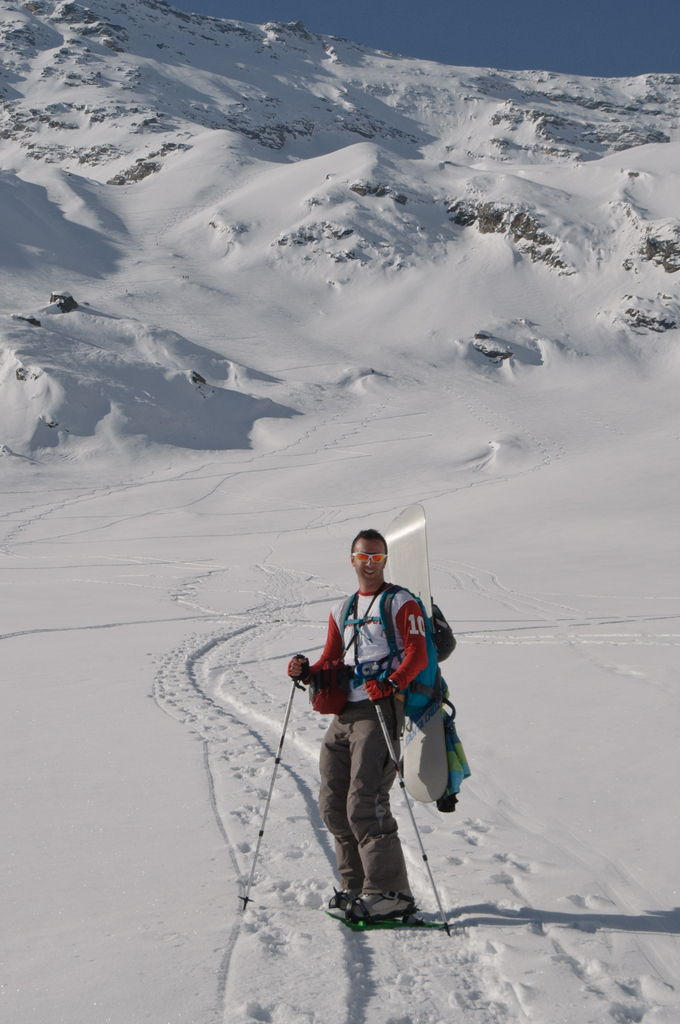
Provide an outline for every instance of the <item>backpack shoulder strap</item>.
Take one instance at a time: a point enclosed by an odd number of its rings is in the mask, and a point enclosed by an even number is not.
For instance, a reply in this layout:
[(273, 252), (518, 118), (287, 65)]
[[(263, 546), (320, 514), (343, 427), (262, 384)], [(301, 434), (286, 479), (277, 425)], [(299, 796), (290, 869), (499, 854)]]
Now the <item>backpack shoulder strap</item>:
[(392, 583), (382, 594), (379, 607), (380, 614), (383, 627), (391, 655), (398, 657), (400, 661), (404, 659), (404, 650), (399, 650), (396, 640), (396, 633), (394, 619), (392, 612), (392, 608), (394, 597), (400, 592), (406, 589)]
[(345, 645), (345, 631), (348, 619), (351, 617), (356, 619), (358, 600), (358, 591), (348, 597), (344, 603), (341, 612), (341, 627), (340, 629), (343, 647), (343, 659), (347, 652), (356, 641), (358, 634), (355, 626), (354, 632), (349, 644)]
[(428, 663), (435, 666), (434, 677), (431, 682), (421, 682), (422, 672), (409, 684), (409, 689), (416, 693), (425, 695), (430, 700), (441, 701), (442, 687), (441, 673), (436, 663), (436, 653), (434, 646), (432, 626), (421, 601), (406, 588), (396, 585), (392, 585), (384, 592), (380, 606), (381, 619), (391, 654), (398, 658), (400, 662), (404, 660), (405, 652), (399, 649), (396, 642), (396, 633), (392, 606), (394, 598), (399, 592), (404, 592), (420, 606), (424, 619), (426, 634), (429, 638), (428, 645)]

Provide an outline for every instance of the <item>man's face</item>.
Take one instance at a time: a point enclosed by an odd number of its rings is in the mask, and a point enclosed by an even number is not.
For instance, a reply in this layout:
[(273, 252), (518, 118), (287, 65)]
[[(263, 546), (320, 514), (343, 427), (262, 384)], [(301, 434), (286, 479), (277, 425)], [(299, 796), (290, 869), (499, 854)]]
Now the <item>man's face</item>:
[(373, 593), (383, 585), (386, 560), (379, 564), (369, 561), (361, 562), (355, 557), (357, 553), (373, 554), (385, 553), (384, 544), (378, 540), (368, 540), (361, 538), (355, 544), (351, 559), (357, 575), (360, 590), (365, 593)]

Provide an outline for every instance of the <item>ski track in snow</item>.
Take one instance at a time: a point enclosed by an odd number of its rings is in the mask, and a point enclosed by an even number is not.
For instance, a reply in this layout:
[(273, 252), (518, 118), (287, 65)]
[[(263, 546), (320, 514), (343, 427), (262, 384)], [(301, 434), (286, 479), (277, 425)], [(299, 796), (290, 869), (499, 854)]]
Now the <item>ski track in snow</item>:
[[(254, 623), (217, 635), (194, 649), (190, 642), (170, 657), (159, 673), (156, 694), (160, 705), (204, 736), (207, 771), (220, 830), (229, 849), (240, 891), (244, 890), (250, 866), (247, 855), (253, 851), (247, 837), (255, 838), (282, 717), (280, 702), (273, 701), (266, 688), (238, 668), (242, 650), (263, 641), (272, 642), (269, 615), (282, 613), (272, 598), (289, 602), (297, 596), (291, 589), (291, 576), (278, 571), (271, 574), (270, 605)], [(268, 865), (282, 821), (277, 821), (276, 806), (287, 793), (280, 777), (265, 836), (253, 894), (256, 902), (245, 914), (241, 912), (223, 959), (218, 990), (230, 1008), (225, 1019), (232, 1021), (235, 1003), (243, 1002), (246, 1019), (268, 1019), (266, 1010), (247, 999), (249, 979), (260, 970), (267, 970), (267, 954), (280, 956), (290, 942), (290, 929), (305, 929), (323, 942), (334, 965), (336, 984), (345, 997), (334, 1015), (326, 1004), (317, 1017), (311, 1001), (307, 1018), (353, 1022), (379, 1019), (367, 1009), (380, 987), (370, 968), (378, 953), (375, 938), (346, 932), (319, 915), (316, 921), (304, 910), (317, 909), (325, 902), (334, 859), (331, 841), (319, 820), (314, 796), (304, 779), (317, 759), (317, 750), (303, 739), (292, 721), (283, 756), (283, 771), (296, 783), (292, 801), (303, 800), (302, 815), (292, 815), (304, 839), (286, 853), (295, 862), (303, 856), (301, 850), (313, 843), (312, 857), (326, 861), (325, 877), (321, 883), (304, 884), (300, 879), (277, 881)], [(248, 947), (240, 958), (252, 961), (254, 935), (262, 945), (264, 962), (250, 968), (245, 981), (236, 980), (232, 966), (242, 946)], [(229, 806), (253, 788), (247, 785), (233, 798), (234, 779), (241, 781), (242, 776), (262, 783), (256, 794), (259, 802), (228, 811)], [(394, 947), (390, 960), (405, 942), (433, 942), (433, 936), (379, 935), (380, 945)], [(242, 736), (247, 740), (246, 752), (262, 766), (243, 768), (242, 762), (224, 750), (240, 742)], [(400, 987), (406, 989), (406, 1006), (426, 979), (416, 983), (408, 971), (408, 952), (400, 976)], [(484, 1022), (506, 1019), (500, 1005), (475, 1016)], [(477, 978), (467, 980), (468, 1000), (480, 1002), (481, 994)], [(291, 766), (291, 747), (303, 753), (303, 772)], [(220, 800), (227, 801), (227, 788), (216, 780), (230, 771), (227, 808)], [(441, 1010), (435, 1006), (425, 1019), (436, 1021)], [(276, 906), (260, 909), (263, 888), (268, 902)], [(448, 957), (434, 957), (440, 967), (451, 963)], [(307, 838), (310, 819), (313, 824), (314, 840)], [(292, 919), (285, 903), (297, 908)], [(228, 681), (223, 681), (225, 660), (228, 665)], [(261, 707), (273, 704), (272, 712), (262, 712)], [(286, 634), (280, 626), (274, 640)], [(280, 1001), (277, 1011), (286, 1019)], [(345, 965), (341, 978), (337, 965)], [(300, 621), (292, 618), (286, 627)], [(217, 669), (210, 665), (218, 657)], [(461, 962), (463, 977), (467, 966)]]
[[(663, 1021), (670, 991), (662, 954), (634, 934), (628, 946), (600, 924), (613, 906), (632, 929), (636, 914), (619, 912), (640, 904), (635, 884), (620, 865), (606, 864), (578, 838), (564, 834), (558, 847), (504, 789), (477, 770), (469, 788), (478, 787), (475, 813), (453, 822), (453, 837), (431, 854), (438, 881), (447, 875), (447, 864), (468, 870), (480, 856), (496, 865), (483, 888), (501, 896), (460, 907), (449, 883), (442, 886), (445, 904), (456, 928), (451, 940), (438, 935), (414, 933), (355, 935), (326, 920), (320, 912), (328, 897), (333, 870), (332, 844), (318, 817), (315, 795), (318, 738), (326, 724), (300, 706), (304, 698), (297, 696), (253, 891), (256, 902), (243, 914), (237, 900), (245, 888), (283, 716), (282, 683), (273, 681), (261, 648), (292, 650), (296, 628), (305, 630), (304, 648), (309, 649), (309, 621), (300, 585), (302, 577), (273, 565), (269, 557), (260, 567), (262, 604), (253, 610), (225, 617), (216, 632), (187, 640), (160, 666), (155, 694), (159, 705), (202, 737), (209, 798), (233, 868), (234, 925), (227, 926), (216, 985), (215, 1021), (239, 1024), (254, 1020), (436, 1024), (451, 1017), (490, 1024), (517, 1019), (546, 1020), (548, 994), (559, 990), (567, 1000), (584, 1000), (582, 1020)], [(511, 590), (493, 573), (460, 562), (435, 565), (459, 587), (514, 614), (561, 632), (557, 635), (508, 636), (518, 625), (459, 634), (462, 643), (565, 643), (582, 649), (593, 643), (676, 643), (674, 636), (572, 634), (575, 625), (641, 621), (641, 617), (584, 616), (572, 603)], [(531, 912), (537, 901), (530, 883), (549, 864), (554, 875), (556, 863), (562, 870), (598, 876), (599, 892), (568, 897), (582, 914)], [(317, 986), (289, 993), (281, 980), (302, 970), (313, 948), (323, 948), (335, 971), (338, 1001), (331, 1006)], [(220, 615), (201, 595), (201, 589), (227, 570), (196, 567), (175, 592), (175, 599), (202, 620)], [(346, 444), (380, 419), (388, 404), (384, 403), (337, 435), (339, 413), (289, 445), (312, 449), (333, 431), (336, 444)], [(97, 497), (94, 492), (24, 509), (24, 519), (5, 540), (6, 552), (16, 551), (25, 529)], [(421, 904), (428, 908), (433, 902), (395, 793), (410, 868)], [(435, 811), (417, 808), (425, 843), (437, 832)], [(332, 524), (337, 511), (322, 508), (312, 512), (308, 527)], [(630, 959), (649, 963), (649, 973), (621, 973)], [(276, 1000), (267, 1000), (260, 978), (276, 978)], [(223, 487), (229, 476), (219, 476), (202, 496)], [(261, 452), (249, 459), (249, 471), (268, 456)], [(551, 982), (544, 987), (533, 977), (548, 972)], [(533, 857), (511, 851), (531, 846)], [(324, 623), (313, 626), (322, 642)], [(456, 853), (441, 854), (456, 843)], [(330, 599), (320, 590), (320, 603)]]
[[(292, 651), (296, 629), (304, 629), (304, 649), (309, 649), (309, 621), (298, 575), (272, 565), (270, 555), (260, 566), (262, 604), (254, 610), (224, 617), (215, 633), (191, 638), (166, 657), (157, 674), (156, 699), (163, 709), (195, 731), (204, 742), (206, 781), (213, 810), (233, 867), (234, 924), (227, 927), (216, 986), (215, 1021), (239, 1024), (254, 1020), (436, 1024), (451, 1017), (491, 1024), (517, 1019), (553, 1020), (547, 1007), (558, 990), (566, 1001), (585, 1000), (579, 1020), (663, 1021), (670, 993), (663, 957), (650, 939), (631, 935), (629, 943), (599, 925), (613, 906), (632, 933), (641, 896), (625, 869), (584, 848), (582, 837), (562, 833), (559, 846), (506, 791), (477, 768), (469, 785), (476, 806), (473, 814), (443, 824), (428, 808), (417, 808), (425, 843), (441, 829), (449, 835), (431, 855), (437, 880), (447, 877), (447, 864), (478, 875), (487, 860), (495, 865), (482, 884), (485, 896), (461, 907), (449, 882), (441, 885), (446, 907), (459, 926), (452, 938), (414, 933), (355, 935), (328, 921), (319, 911), (328, 898), (333, 871), (332, 844), (319, 819), (315, 801), (316, 762), (322, 722), (296, 701), (253, 890), (257, 903), (242, 913), (237, 898), (244, 891), (283, 716), (282, 684), (273, 680), (262, 649)], [(459, 588), (532, 623), (527, 627), (505, 624), (502, 631), (458, 631), (462, 643), (523, 644), (563, 643), (571, 646), (678, 643), (674, 634), (574, 635), (575, 626), (650, 621), (657, 616), (585, 616), (575, 603), (511, 590), (494, 573), (461, 562), (434, 563)], [(304, 431), (282, 450), (316, 458), (361, 438), (389, 412), (388, 399), (351, 423), (342, 407)], [(573, 893), (568, 899), (582, 914), (536, 912), (537, 899), (531, 883), (547, 869), (554, 877), (557, 864), (563, 872), (598, 877), (595, 893)], [(126, 483), (24, 509), (4, 543), (9, 555), (22, 547), (22, 534), (50, 518), (58, 541), (58, 515), (103, 495), (135, 489)], [(336, 975), (337, 1003), (331, 1006), (318, 986), (288, 993), (282, 979), (303, 970), (315, 948), (322, 948)], [(226, 569), (196, 567), (175, 591), (175, 599), (202, 619), (220, 616), (200, 592)], [(417, 894), (424, 908), (433, 904), (396, 793), (394, 798)], [(241, 467), (210, 482), (191, 506), (268, 460), (267, 452), (249, 454)], [(323, 528), (347, 516), (346, 508), (309, 507), (308, 529)], [(527, 473), (542, 467), (551, 456), (545, 444), (527, 430), (539, 456)], [(268, 1001), (261, 977), (276, 978), (276, 999)], [(101, 527), (139, 518), (134, 515), (107, 520)], [(491, 415), (484, 425), (498, 430), (500, 415)], [(641, 962), (649, 963), (649, 974), (634, 969)], [(322, 643), (324, 623), (312, 631)], [(552, 634), (534, 634), (539, 623)], [(507, 635), (526, 628), (529, 635)], [(550, 984), (539, 983), (547, 972)]]
[[(223, 616), (200, 593), (229, 569), (177, 561), (187, 572), (174, 598), (203, 622), (220, 617), (219, 628), (190, 638), (162, 660), (154, 693), (161, 708), (202, 737), (208, 795), (232, 865), (233, 924), (227, 924), (216, 984), (215, 1023), (239, 1024), (255, 1020), (395, 1024), (436, 1024), (451, 1017), (487, 1024), (527, 1018), (553, 1024), (550, 1008), (555, 993), (581, 1007), (579, 1021), (672, 1021), (670, 970), (660, 945), (680, 930), (671, 920), (663, 939), (634, 934), (646, 929), (636, 910), (646, 899), (622, 865), (606, 862), (583, 845), (583, 836), (546, 837), (544, 826), (515, 804), (510, 793), (473, 764), (475, 774), (462, 798), (475, 809), (445, 822), (429, 808), (416, 808), (426, 846), (444, 833), (429, 855), (455, 931), (453, 936), (411, 933), (356, 935), (327, 920), (320, 911), (331, 892), (334, 853), (316, 806), (318, 739), (326, 726), (297, 695), (253, 890), (255, 901), (244, 914), (237, 898), (244, 891), (281, 726), (287, 686), (267, 667), (272, 657), (280, 663), (297, 645), (309, 649), (310, 635), (322, 641), (326, 623), (307, 612), (332, 600), (322, 585), (316, 598), (305, 597), (300, 586), (308, 577), (279, 568), (269, 558), (256, 569), (262, 579), (259, 607)], [(555, 640), (582, 647), (593, 642), (619, 644), (622, 637), (575, 636), (569, 631), (584, 618), (572, 603), (511, 590), (493, 573), (458, 562), (435, 564), (456, 586), (522, 617), (565, 631)], [(591, 876), (591, 891), (573, 892), (560, 912), (543, 911), (534, 883), (547, 871), (553, 878), (561, 873)], [(333, 966), (338, 1000), (330, 1005), (320, 984), (301, 991), (283, 980), (304, 971), (317, 947)], [(84, 496), (25, 507), (22, 524), (5, 542), (9, 555), (21, 548), (23, 531), (95, 496), (95, 491)], [(399, 800), (393, 795), (417, 895), (425, 909), (433, 903)], [(478, 877), (485, 895), (463, 906), (448, 878), (449, 867)], [(462, 643), (542, 642), (544, 637), (506, 637), (488, 628), (479, 636), (458, 632)], [(260, 978), (271, 977), (277, 994), (269, 1000)], [(618, 923), (609, 931), (605, 921), (613, 910)], [(313, 515), (321, 523), (333, 520), (321, 509)], [(72, 628), (114, 628), (117, 622)], [(584, 621), (596, 626), (606, 617), (594, 615)], [(645, 643), (670, 642), (645, 633)], [(615, 622), (641, 621), (632, 615)], [(625, 635), (625, 643), (642, 638)]]
[[(296, 630), (309, 628), (297, 575), (269, 564), (264, 569), (263, 603), (257, 610), (225, 620), (225, 627), (208, 638), (189, 640), (166, 658), (157, 675), (156, 700), (168, 713), (186, 723), (203, 738), (212, 805), (232, 862), (235, 919), (221, 961), (215, 1020), (237, 1023), (255, 1020), (397, 1024), (435, 1023), (452, 1018), (494, 1024), (512, 1020), (557, 1021), (548, 1008), (556, 985), (562, 1000), (579, 1002), (583, 1021), (670, 1021), (663, 1008), (671, 994), (661, 958), (636, 934), (625, 940), (625, 913), (620, 919), (621, 934), (606, 930), (607, 915), (636, 887), (620, 866), (597, 864), (601, 894), (571, 897), (561, 913), (533, 911), (531, 880), (547, 866), (582, 871), (584, 850), (580, 839), (557, 845), (496, 786), (475, 801), (483, 813), (455, 821), (452, 838), (430, 854), (440, 886), (447, 874), (446, 865), (470, 867), (480, 852), (497, 867), (487, 883), (507, 896), (475, 906), (458, 907), (449, 882), (441, 887), (454, 931), (450, 940), (439, 934), (387, 933), (356, 935), (328, 921), (320, 912), (331, 891), (334, 858), (331, 839), (320, 821), (316, 807), (318, 741), (327, 723), (307, 709), (300, 693), (295, 700), (248, 911), (237, 910), (239, 896), (245, 889), (285, 707), (283, 684), (253, 656), (263, 646), (289, 648)], [(281, 978), (295, 977), (307, 967), (312, 948), (324, 949), (324, 962), (332, 965), (337, 1000), (331, 1004), (307, 971), (304, 990), (281, 991)], [(432, 901), (397, 793), (393, 794), (417, 896), (426, 908)], [(553, 615), (564, 607), (507, 591), (491, 576), (493, 591), (503, 594), (509, 610)], [(437, 831), (437, 812), (416, 806), (426, 846)], [(650, 971), (640, 978), (621, 972), (631, 954), (631, 944)], [(263, 976), (279, 979), (274, 1002), (254, 980)], [(511, 853), (504, 843), (532, 846), (536, 859)], [(494, 835), (503, 824), (504, 840)], [(479, 577), (466, 577), (478, 587)]]
[(537, 595), (522, 595), (505, 587), (493, 573), (457, 562), (458, 569), (444, 563), (433, 563), (440, 572), (451, 577), (458, 589), (479, 594), (512, 611), (535, 620), (525, 625), (505, 625), (499, 631), (488, 628), (481, 630), (457, 630), (458, 637), (465, 637), (468, 642), (474, 637), (474, 642), (508, 643), (513, 644), (557, 643), (573, 645), (610, 644), (616, 645), (641, 644), (652, 646), (677, 646), (680, 639), (680, 633), (634, 633), (574, 634), (564, 632), (560, 634), (508, 635), (538, 628), (556, 628), (561, 631), (580, 626), (625, 625), (636, 623), (680, 620), (680, 615), (636, 615), (616, 616), (610, 615), (584, 616), (577, 607), (542, 598)]

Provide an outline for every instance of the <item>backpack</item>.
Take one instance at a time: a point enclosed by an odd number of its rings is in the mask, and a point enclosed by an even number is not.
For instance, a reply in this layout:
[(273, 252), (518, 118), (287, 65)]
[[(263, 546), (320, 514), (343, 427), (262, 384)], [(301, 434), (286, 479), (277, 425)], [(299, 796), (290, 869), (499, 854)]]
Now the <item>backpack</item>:
[[(388, 642), (390, 653), (379, 662), (369, 663), (372, 678), (387, 679), (395, 655), (401, 662), (404, 653), (397, 648), (392, 606), (395, 595), (403, 589), (420, 607), (426, 632), (428, 664), (411, 682), (405, 692), (405, 714), (412, 718), (420, 715), (428, 704), (433, 703), (443, 716), (448, 768), (448, 781), (446, 790), (436, 802), (437, 809), (444, 814), (455, 810), (462, 781), (471, 774), (464, 750), (455, 728), (456, 709), (449, 699), (449, 691), (437, 663), (448, 658), (457, 645), (452, 630), (439, 608), (433, 604), (433, 620), (429, 619), (421, 601), (405, 588), (391, 584), (382, 594), (378, 608), (382, 625)], [(357, 593), (345, 601), (342, 612), (343, 657), (350, 645), (344, 646), (344, 630), (347, 625), (358, 626), (364, 621), (356, 618)]]
[(433, 603), (433, 607), (432, 624), (434, 632), (434, 641), (437, 653), (437, 659), (439, 663), (445, 661), (456, 648), (456, 639), (450, 626), (438, 606)]
[(349, 691), (352, 684), (353, 670), (339, 661), (329, 661), (322, 665), (318, 671), (310, 675), (308, 682), (309, 686), (309, 698), (314, 710), (324, 715), (328, 714), (339, 715), (344, 709)]
[[(405, 654), (397, 645), (392, 606), (394, 598), (399, 591), (405, 591), (419, 606), (422, 616), (428, 655), (428, 664), (411, 682), (405, 692), (405, 713), (410, 717), (416, 715), (431, 701), (441, 702), (443, 694), (442, 680), (438, 662), (449, 656), (455, 646), (455, 639), (450, 627), (437, 607), (434, 627), (420, 599), (405, 588), (392, 583), (381, 593), (378, 608), (380, 619), (388, 644), (390, 653), (379, 661), (370, 663), (370, 676), (382, 681), (388, 677), (395, 657), (401, 662)], [(358, 627), (365, 620), (355, 618), (359, 593), (354, 593), (344, 604), (341, 617), (341, 632), (344, 656), (354, 640), (344, 646), (345, 629), (347, 625)], [(438, 635), (444, 653), (440, 659), (437, 643)]]

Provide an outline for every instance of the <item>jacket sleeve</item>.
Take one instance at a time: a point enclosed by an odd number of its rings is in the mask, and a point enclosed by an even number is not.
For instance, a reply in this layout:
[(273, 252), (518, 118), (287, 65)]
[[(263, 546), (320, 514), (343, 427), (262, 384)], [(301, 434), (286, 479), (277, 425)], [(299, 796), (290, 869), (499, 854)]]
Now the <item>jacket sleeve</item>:
[(330, 661), (338, 661), (342, 659), (343, 655), (343, 644), (339, 628), (331, 612), (329, 619), (327, 638), (323, 651), (318, 661), (314, 664), (310, 666), (310, 675), (320, 670), (323, 665)]
[(400, 690), (405, 689), (415, 676), (428, 665), (428, 657), (425, 630), (425, 626), (422, 620), (422, 612), (416, 601), (407, 601), (398, 611), (395, 618), (395, 623), (404, 644), (404, 657), (398, 669), (390, 674), (390, 678), (398, 685)]

